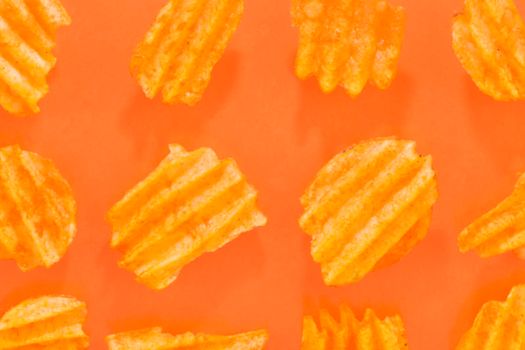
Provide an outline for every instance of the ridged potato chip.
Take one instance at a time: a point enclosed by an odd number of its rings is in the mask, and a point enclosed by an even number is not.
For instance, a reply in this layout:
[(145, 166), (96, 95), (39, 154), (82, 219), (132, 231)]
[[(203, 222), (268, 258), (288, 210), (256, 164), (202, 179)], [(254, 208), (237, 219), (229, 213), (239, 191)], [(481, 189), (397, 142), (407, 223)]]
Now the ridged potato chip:
[(43, 158), (37, 154), (22, 150), (17, 146), (9, 146), (0, 149), (0, 259), (14, 259), (23, 271), (29, 270), (40, 266), (49, 267), (59, 261), (66, 252), (76, 233), (76, 203), (69, 185), (59, 172), (51, 161)]
[(312, 316), (305, 316), (303, 320), (303, 330), (301, 350), (334, 350), (345, 349), (368, 350), (408, 350), (403, 321), (398, 315), (380, 320), (372, 310), (366, 310), (365, 315), (362, 321), (357, 320), (351, 310), (344, 305), (340, 307), (340, 321), (335, 320), (326, 310), (321, 310), (319, 324), (319, 328)]
[(48, 73), (54, 67), (56, 60), (52, 53), (55, 43), (55, 36), (59, 27), (69, 25), (71, 21), (69, 16), (59, 0), (1, 0), (0, 5), (0, 105), (7, 111), (15, 115), (25, 115), (39, 112), (38, 102), (49, 91), (46, 79)]
[(162, 9), (157, 17), (155, 22), (135, 51), (131, 61), (131, 72), (148, 98), (153, 98), (161, 91), (163, 101), (170, 104), (179, 103), (193, 105), (199, 102), (211, 78), (212, 69), (223, 54), (229, 41), (239, 24), (244, 8), (244, 0), (195, 0), (181, 1), (171, 0)]
[(120, 266), (135, 273), (137, 280), (151, 288), (158, 289), (164, 288), (174, 281), (183, 267), (206, 252), (213, 252), (234, 239), (242, 233), (266, 224), (266, 218), (256, 207), (257, 192), (246, 180), (233, 159), (219, 160), (213, 150), (205, 147), (188, 153), (180, 145), (171, 145), (169, 154), (151, 174), (134, 188), (110, 210), (108, 217), (113, 229), (112, 245), (125, 253), (120, 262)]
[(519, 100), (525, 98), (525, 25), (513, 0), (465, 0), (464, 12), (455, 16), (453, 23), (453, 48), (461, 64), (481, 91), (497, 100)]
[(0, 350), (30, 350), (35, 349), (64, 350), (87, 349), (89, 342), (88, 337), (84, 332), (82, 328), (87, 313), (85, 303), (68, 296), (44, 296), (25, 301), (6, 312), (0, 320)]
[(519, 255), (525, 246), (525, 174), (522, 174), (518, 180), (512, 193), (493, 209), (476, 220), (461, 232), (458, 238), (458, 245), (461, 252), (474, 251), (482, 257), (489, 257), (504, 253), (511, 251), (516, 251)]
[(456, 350), (490, 350), (525, 349), (525, 285), (519, 285), (512, 289), (506, 301), (502, 302), (496, 301), (490, 301), (484, 304), (477, 316), (471, 329), (465, 334), (456, 348)]
[(152, 350), (173, 349), (196, 350), (263, 350), (268, 340), (268, 333), (264, 330), (253, 331), (229, 336), (220, 335), (196, 334), (188, 332), (183, 334), (175, 335), (163, 332), (162, 328), (152, 328), (148, 329), (128, 332), (111, 335), (106, 338), (108, 344), (109, 350)]
[(405, 14), (402, 7), (390, 5), (385, 0), (292, 0), (292, 16), (294, 25), (299, 29), (299, 44), (295, 64), (296, 75), (302, 80), (315, 75), (323, 92), (332, 92), (339, 84), (352, 97), (359, 95), (369, 80), (380, 89), (388, 89), (395, 76), (404, 34)]
[(342, 285), (358, 281), (375, 268), (393, 263), (406, 254), (426, 235), (430, 223), (431, 209), (437, 198), (437, 187), (430, 156), (420, 156), (415, 149), (415, 142), (386, 138), (362, 142), (336, 156), (318, 172), (317, 176), (301, 198), (301, 202), (305, 210), (299, 221), (301, 228), (312, 237), (311, 252), (314, 261), (320, 263), (324, 281), (328, 285)]

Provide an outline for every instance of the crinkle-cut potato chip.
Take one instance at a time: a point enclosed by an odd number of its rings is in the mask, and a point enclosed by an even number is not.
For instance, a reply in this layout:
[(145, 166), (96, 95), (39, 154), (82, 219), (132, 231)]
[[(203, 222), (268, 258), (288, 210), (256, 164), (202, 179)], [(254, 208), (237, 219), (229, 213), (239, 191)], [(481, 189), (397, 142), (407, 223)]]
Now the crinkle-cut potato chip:
[(32, 349), (67, 350), (84, 349), (88, 347), (89, 341), (82, 328), (87, 313), (85, 303), (69, 296), (44, 296), (34, 299), (26, 300), (5, 313), (0, 320), (0, 350), (28, 350)]
[(525, 285), (520, 285), (513, 288), (505, 301), (490, 301), (484, 304), (476, 317), (472, 327), (462, 338), (455, 350), (490, 350), (525, 349)]
[(0, 106), (8, 112), (12, 114), (21, 116), (39, 112), (38, 102), (48, 91), (46, 78), (50, 70), (54, 67), (56, 60), (52, 53), (55, 43), (56, 32), (59, 28), (70, 24), (71, 20), (69, 16), (59, 0), (1, 0), (0, 5)]
[(420, 156), (415, 149), (415, 142), (386, 138), (361, 142), (337, 155), (320, 170), (300, 200), (305, 210), (299, 221), (301, 228), (312, 237), (311, 252), (314, 261), (320, 263), (324, 282), (328, 285), (342, 285), (359, 281), (372, 270), (393, 263), (409, 252), (419, 241), (425, 237), (429, 227), (432, 207), (437, 199), (437, 186), (430, 156)]
[(408, 349), (403, 321), (398, 315), (380, 320), (372, 310), (366, 310), (363, 320), (359, 321), (348, 307), (344, 306), (340, 306), (340, 313), (339, 322), (335, 319), (325, 310), (321, 310), (319, 324), (317, 324), (312, 316), (305, 316), (303, 320), (303, 330), (301, 350), (334, 350), (345, 349), (368, 350), (404, 350)]
[(0, 149), (0, 259), (14, 259), (20, 268), (25, 271), (41, 266), (49, 267), (59, 261), (66, 252), (76, 233), (76, 204), (71, 188), (52, 162), (34, 153), (22, 150), (17, 146), (9, 146)]
[(219, 160), (211, 148), (201, 148), (192, 152), (188, 152), (178, 145), (171, 145), (169, 154), (151, 174), (134, 188), (109, 211), (108, 217), (113, 229), (112, 246), (120, 249), (125, 254), (119, 262), (120, 266), (135, 273), (138, 281), (153, 289), (163, 289), (174, 281), (183, 267), (206, 252), (213, 252), (234, 239), (242, 233), (266, 224), (266, 218), (258, 209), (256, 205), (257, 192), (246, 180), (233, 159)]
[(164, 102), (169, 104), (182, 103), (192, 106), (199, 102), (211, 78), (212, 69), (222, 56), (232, 36), (239, 24), (244, 8), (244, 0), (170, 0), (162, 9), (157, 17), (155, 22), (142, 41), (135, 50), (130, 65), (132, 75), (138, 82), (147, 97), (153, 99), (160, 91)]
[(395, 76), (404, 34), (405, 14), (402, 7), (392, 5), (383, 0), (292, 0), (292, 16), (294, 25), (299, 31), (299, 42), (295, 65), (296, 75), (301, 79), (316, 76), (323, 92), (327, 93), (333, 91), (338, 85), (344, 88), (350, 96), (355, 97), (361, 93), (369, 80), (380, 89), (388, 89)]
[(497, 100), (507, 101), (525, 99), (525, 25), (513, 0), (466, 0), (463, 12), (455, 16), (453, 23), (452, 35), (453, 39), (453, 48), (461, 64), (481, 91)]
[(482, 257), (489, 257), (508, 252), (514, 251), (520, 254), (525, 246), (525, 174), (522, 174), (518, 180), (511, 195), (506, 198), (494, 208), (476, 220), (461, 232), (458, 238), (458, 244), (461, 252), (474, 251)]
[(175, 335), (163, 332), (162, 328), (153, 328), (149, 329), (128, 332), (111, 335), (106, 338), (109, 350), (160, 350), (167, 349), (202, 350), (263, 350), (268, 340), (268, 334), (266, 330), (253, 331), (229, 336), (220, 335), (196, 334), (188, 332), (183, 334)]

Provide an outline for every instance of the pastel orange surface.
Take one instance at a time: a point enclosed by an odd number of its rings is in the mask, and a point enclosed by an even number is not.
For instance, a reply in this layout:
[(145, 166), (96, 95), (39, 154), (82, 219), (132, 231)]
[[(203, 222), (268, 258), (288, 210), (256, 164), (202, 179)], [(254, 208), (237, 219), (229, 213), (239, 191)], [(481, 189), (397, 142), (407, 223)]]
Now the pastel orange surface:
[(58, 28), (71, 24), (71, 19), (59, 0), (2, 0), (0, 4), (0, 106), (7, 111), (16, 115), (25, 115), (31, 113), (36, 113), (40, 111), (38, 103), (48, 92), (49, 88), (46, 79), (48, 74), (55, 64), (57, 58), (51, 53), (55, 45), (55, 38)]
[(29, 299), (19, 304), (8, 311), (0, 318), (0, 349), (5, 350), (34, 350), (38, 349), (55, 350), (65, 350), (86, 349), (89, 343), (88, 337), (82, 329), (87, 313), (85, 303), (68, 296), (44, 296), (39, 298)]
[[(512, 253), (481, 260), (476, 254), (460, 254), (457, 244), (458, 234), (472, 221), (509, 195), (519, 175), (525, 170), (525, 102), (500, 103), (480, 92), (451, 50), (451, 21), (462, 5), (462, 0), (388, 0), (391, 5), (405, 8), (406, 26), (396, 77), (388, 89), (366, 88), (357, 99), (350, 99), (342, 88), (324, 95), (315, 79), (301, 80), (293, 73), (299, 32), (291, 23), (290, 0), (246, 0), (242, 21), (216, 65), (202, 101), (193, 107), (147, 99), (129, 71), (130, 56), (167, 0), (61, 0), (72, 19), (72, 25), (57, 32), (57, 45), (53, 51), (59, 62), (47, 77), (51, 92), (39, 103), (42, 112), (30, 118), (16, 118), (0, 109), (0, 147), (15, 144), (51, 159), (72, 187), (78, 207), (77, 233), (65, 256), (50, 269), (39, 268), (22, 273), (14, 260), (0, 260), (0, 310), (6, 310), (26, 299), (41, 295), (67, 294), (76, 296), (87, 303), (88, 313), (84, 329), (90, 338), (90, 349), (106, 349), (105, 337), (116, 332), (162, 325), (173, 335), (194, 329), (207, 334), (234, 334), (242, 330), (265, 328), (270, 334), (267, 350), (300, 349), (303, 314), (318, 315), (319, 309), (346, 302), (358, 316), (372, 305), (379, 317), (401, 313), (411, 349), (440, 350), (454, 349), (486, 300), (504, 300), (512, 286), (525, 282), (525, 264)], [(368, 274), (361, 282), (334, 288), (325, 286), (320, 269), (310, 255), (311, 239), (296, 222), (303, 212), (299, 199), (319, 169), (338, 152), (363, 140), (393, 135), (416, 142), (418, 154), (431, 155), (440, 190), (427, 236), (399, 262)], [(205, 254), (184, 267), (176, 282), (160, 292), (136, 283), (134, 274), (118, 267), (119, 252), (110, 248), (112, 230), (105, 217), (109, 209), (160, 163), (172, 143), (182, 144), (189, 151), (208, 145), (221, 157), (232, 157), (258, 193), (258, 206), (268, 219), (266, 226), (241, 236), (212, 254)], [(521, 11), (525, 2), (516, 2)]]
[(263, 350), (268, 340), (268, 334), (266, 330), (261, 330), (249, 332), (226, 336), (222, 335), (195, 334), (189, 332), (177, 335), (166, 333), (160, 328), (152, 328), (141, 330), (121, 333), (108, 336), (107, 341), (109, 350), (150, 350), (173, 349), (198, 350)]
[(491, 0), (487, 1), (473, 0), (465, 0), (465, 9), (454, 18), (452, 33), (454, 50), (462, 65), (482, 92), (498, 100), (516, 100), (525, 98), (525, 25), (513, 0)]
[(131, 63), (131, 72), (142, 88), (147, 97), (153, 98), (160, 92), (165, 103), (184, 103), (190, 105), (196, 104), (201, 98), (210, 81), (213, 68), (222, 55), (231, 37), (239, 24), (244, 8), (244, 0), (169, 0), (159, 13), (155, 22), (135, 51)]
[(69, 185), (50, 160), (43, 158), (37, 154), (22, 150), (17, 146), (9, 146), (0, 149), (0, 259), (14, 259), (22, 270), (26, 271), (40, 266), (49, 267), (58, 262), (66, 252), (76, 233), (76, 203)]
[(458, 239), (459, 249), (463, 252), (474, 251), (483, 257), (488, 257), (512, 251), (516, 251), (520, 254), (521, 249), (525, 247), (525, 174), (522, 174), (519, 179), (511, 195), (506, 198), (493, 209), (476, 220), (461, 232)]
[(415, 150), (415, 142), (387, 138), (362, 142), (340, 153), (330, 160), (317, 174), (314, 180), (300, 200), (305, 210), (299, 221), (301, 228), (312, 237), (311, 253), (314, 260), (320, 264), (324, 280), (327, 285), (340, 285), (357, 282), (375, 268), (393, 263), (406, 254), (421, 240), (426, 236), (430, 222), (431, 209), (437, 199), (437, 189), (435, 176), (431, 163), (431, 156), (419, 156)]
[(138, 281), (154, 289), (164, 289), (175, 280), (183, 267), (206, 252), (213, 252), (236, 238), (241, 234), (254, 228), (266, 224), (266, 218), (256, 207), (257, 192), (246, 180), (233, 159), (219, 160), (214, 151), (208, 148), (202, 148), (189, 153), (179, 145), (171, 145), (169, 154), (150, 175), (131, 190), (109, 211), (108, 218), (113, 228), (112, 246), (124, 251), (124, 257), (119, 261), (120, 266), (135, 273)]
[(525, 310), (525, 285), (521, 285), (513, 288), (505, 302), (491, 301), (484, 304), (476, 317), (472, 328), (465, 334), (456, 348), (456, 350), (489, 350), (512, 349), (522, 349), (525, 345), (525, 321), (523, 317)]
[(369, 80), (380, 89), (388, 88), (395, 76), (403, 39), (405, 23), (405, 13), (402, 7), (394, 6), (383, 0), (292, 0), (292, 15), (294, 24), (299, 30), (299, 42), (295, 65), (296, 75), (303, 80), (313, 75), (317, 77), (321, 89), (325, 92), (331, 92), (338, 86), (343, 87), (350, 96), (359, 96)]
[(340, 311), (339, 320), (334, 319), (326, 310), (321, 310), (319, 321), (319, 327), (312, 316), (303, 317), (303, 330), (301, 350), (328, 350), (345, 349), (368, 350), (397, 350), (408, 349), (404, 326), (402, 319), (398, 315), (386, 318), (383, 320), (379, 319), (371, 309), (367, 309), (363, 318), (361, 321), (357, 320), (351, 310), (345, 306), (341, 306)]

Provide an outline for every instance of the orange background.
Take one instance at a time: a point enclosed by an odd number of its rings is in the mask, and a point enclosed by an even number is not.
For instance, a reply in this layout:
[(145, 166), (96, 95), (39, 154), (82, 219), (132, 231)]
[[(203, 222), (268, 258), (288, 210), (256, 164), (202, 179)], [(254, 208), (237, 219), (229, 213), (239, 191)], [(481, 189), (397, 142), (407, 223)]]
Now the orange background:
[[(370, 305), (383, 316), (399, 311), (406, 322), (411, 349), (452, 349), (486, 299), (503, 299), (512, 285), (525, 280), (525, 264), (511, 254), (482, 261), (474, 254), (460, 255), (455, 242), (459, 230), (510, 192), (519, 172), (525, 170), (525, 103), (498, 103), (480, 93), (462, 69), (452, 52), (450, 34), (451, 17), (462, 8), (461, 0), (397, 0), (408, 12), (407, 31), (397, 79), (388, 91), (379, 91), (369, 86), (359, 98), (352, 100), (340, 90), (327, 96), (321, 93), (314, 80), (303, 82), (295, 78), (292, 69), (297, 36), (290, 24), (288, 0), (247, 0), (244, 18), (226, 53), (214, 71), (213, 79), (201, 103), (195, 107), (169, 106), (145, 98), (127, 71), (132, 50), (146, 31), (165, 0), (63, 0), (75, 23), (59, 32), (58, 65), (50, 77), (51, 92), (42, 102), (42, 114), (21, 120), (0, 112), (0, 144), (17, 144), (53, 159), (74, 188), (79, 208), (79, 233), (64, 259), (50, 270), (39, 269), (22, 274), (12, 261), (0, 262), (0, 312), (26, 298), (45, 293), (67, 293), (87, 301), (89, 313), (86, 328), (91, 337), (92, 349), (105, 349), (103, 338), (107, 333), (158, 324), (175, 333), (187, 330), (230, 333), (267, 326), (271, 333), (270, 349), (299, 349), (302, 312), (316, 313), (319, 305), (333, 308), (340, 302), (346, 302), (360, 314)], [(318, 169), (338, 151), (364, 138), (393, 135), (416, 140), (420, 152), (433, 154), (440, 192), (429, 235), (412, 253), (396, 265), (368, 275), (361, 283), (341, 288), (323, 287), (318, 266), (310, 260), (308, 237), (301, 232), (296, 223), (301, 211), (298, 199)], [(116, 267), (118, 254), (108, 248), (110, 230), (104, 219), (107, 209), (167, 154), (167, 144), (177, 141), (189, 149), (211, 145), (221, 157), (233, 156), (260, 193), (260, 205), (269, 218), (269, 225), (244, 235), (216, 253), (206, 255), (184, 269), (176, 283), (159, 293), (135, 283), (131, 274)]]

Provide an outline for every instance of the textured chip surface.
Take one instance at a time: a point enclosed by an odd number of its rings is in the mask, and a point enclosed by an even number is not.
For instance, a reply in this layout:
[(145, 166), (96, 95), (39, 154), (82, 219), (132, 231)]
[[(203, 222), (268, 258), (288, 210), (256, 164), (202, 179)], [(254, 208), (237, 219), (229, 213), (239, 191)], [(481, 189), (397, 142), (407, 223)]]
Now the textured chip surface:
[(513, 0), (466, 0), (463, 12), (455, 16), (453, 23), (453, 48), (461, 64), (481, 91), (497, 100), (517, 100), (525, 98), (525, 25)]
[(40, 266), (49, 267), (59, 261), (66, 252), (76, 233), (76, 204), (70, 187), (51, 161), (43, 158), (37, 154), (22, 150), (17, 146), (9, 146), (0, 149), (0, 259), (14, 259), (20, 268), (25, 271)]
[(206, 252), (213, 252), (234, 239), (242, 233), (266, 224), (266, 218), (258, 209), (256, 205), (257, 192), (246, 180), (233, 159), (219, 160), (212, 149), (204, 148), (188, 152), (178, 145), (171, 145), (169, 154), (151, 174), (134, 188), (109, 211), (108, 218), (113, 228), (112, 245), (125, 253), (120, 262), (120, 266), (135, 273), (138, 281), (154, 289), (163, 289), (174, 281), (183, 267)]
[(345, 349), (368, 350), (404, 350), (408, 349), (403, 321), (398, 315), (392, 317), (388, 317), (383, 320), (379, 319), (371, 309), (366, 310), (363, 320), (359, 321), (348, 307), (344, 306), (340, 306), (340, 313), (339, 320), (334, 319), (325, 309), (321, 311), (318, 325), (312, 316), (305, 316), (303, 320), (303, 330), (301, 350), (339, 350)]
[(506, 198), (494, 208), (477, 219), (461, 232), (458, 238), (458, 244), (461, 252), (474, 251), (482, 257), (488, 257), (512, 251), (516, 251), (519, 255), (525, 246), (525, 174), (522, 174), (518, 180), (511, 195)]
[(525, 349), (525, 285), (520, 285), (513, 288), (509, 294), (506, 301), (501, 302), (497, 301), (490, 301), (484, 304), (477, 316), (471, 329), (465, 334), (456, 348), (456, 350), (498, 350)]
[(10, 113), (17, 115), (25, 115), (39, 112), (38, 102), (49, 91), (46, 79), (48, 73), (54, 67), (56, 60), (52, 53), (55, 43), (55, 36), (59, 27), (69, 25), (71, 21), (69, 16), (59, 0), (0, 0), (0, 106)]
[(154, 98), (160, 91), (164, 102), (171, 104), (182, 103), (189, 105), (194, 105), (200, 100), (211, 78), (212, 69), (223, 54), (229, 41), (239, 24), (244, 8), (244, 0), (170, 0), (162, 9), (157, 17), (155, 22), (135, 51), (131, 61), (131, 72), (148, 98)]
[(359, 281), (368, 273), (378, 267), (391, 264), (406, 254), (422, 239), (426, 236), (430, 222), (431, 208), (437, 199), (437, 189), (435, 175), (431, 165), (431, 156), (419, 156), (415, 150), (415, 142), (386, 138), (362, 142), (336, 156), (318, 172), (317, 176), (300, 200), (305, 210), (299, 221), (301, 228), (312, 237), (311, 252), (314, 261), (320, 263), (324, 281), (328, 285), (341, 285)]
[(64, 350), (86, 349), (89, 343), (88, 338), (82, 328), (87, 313), (85, 303), (68, 296), (45, 296), (33, 299), (26, 300), (5, 313), (0, 320), (0, 350), (12, 350), (16, 349), (27, 350), (33, 349)]
[(296, 75), (301, 79), (316, 76), (323, 92), (331, 92), (338, 86), (342, 86), (351, 97), (359, 95), (369, 80), (381, 90), (389, 87), (395, 76), (404, 34), (405, 16), (403, 8), (391, 5), (384, 0), (292, 0), (292, 19), (299, 32), (299, 42), (295, 65)]
[(163, 332), (162, 328), (152, 328), (148, 329), (128, 332), (111, 335), (106, 338), (108, 344), (109, 350), (154, 350), (175, 349), (198, 350), (263, 350), (268, 340), (268, 334), (266, 330), (261, 330), (226, 336), (222, 335), (195, 334), (188, 332), (183, 334), (175, 335)]

